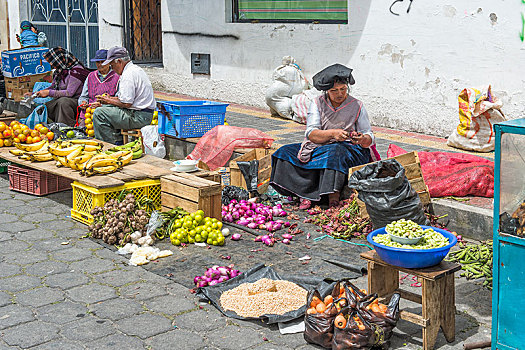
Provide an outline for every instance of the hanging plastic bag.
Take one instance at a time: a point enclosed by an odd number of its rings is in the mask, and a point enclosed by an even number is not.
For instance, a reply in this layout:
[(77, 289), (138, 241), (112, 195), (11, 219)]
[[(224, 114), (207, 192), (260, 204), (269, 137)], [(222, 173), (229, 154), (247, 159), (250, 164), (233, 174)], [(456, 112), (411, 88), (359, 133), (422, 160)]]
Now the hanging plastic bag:
[(158, 129), (158, 125), (148, 125), (141, 128), (141, 130), (145, 153), (149, 155), (152, 155), (156, 157), (163, 158), (166, 156), (166, 150), (163, 136), (159, 134)]
[(20, 123), (27, 125), (30, 129), (34, 129), (37, 124), (40, 124), (47, 123), (47, 120), (48, 114), (46, 105), (40, 105), (33, 110), (29, 116), (20, 120)]
[(492, 94), (490, 85), (486, 88), (479, 89), (471, 88), (464, 88), (458, 97), (459, 107), (459, 115), (460, 123), (447, 140), (447, 145), (457, 148), (471, 151), (482, 152), (490, 152), (494, 150), (495, 144), (495, 134), (493, 128), (493, 124), (506, 120), (505, 116), (501, 113), (502, 102)]
[(405, 169), (394, 159), (388, 159), (369, 164), (354, 173), (350, 176), (348, 186), (358, 191), (358, 198), (365, 203), (367, 211), (375, 229), (381, 228), (392, 222), (403, 218), (407, 220), (411, 220), (421, 225), (425, 225), (429, 223), (424, 214), (423, 206), (417, 193), (411, 186), (405, 175)]
[(259, 160), (253, 160), (248, 162), (246, 161), (238, 161), (237, 164), (245, 180), (247, 187), (248, 192), (256, 195), (258, 194), (257, 190), (258, 180)]
[[(36, 82), (34, 86), (33, 87), (33, 93), (36, 92), (46, 89), (48, 89), (52, 84), (48, 82)], [(52, 97), (47, 97), (43, 98), (41, 97), (37, 97), (33, 99), (33, 102), (39, 105), (44, 104), (52, 100), (54, 98)]]

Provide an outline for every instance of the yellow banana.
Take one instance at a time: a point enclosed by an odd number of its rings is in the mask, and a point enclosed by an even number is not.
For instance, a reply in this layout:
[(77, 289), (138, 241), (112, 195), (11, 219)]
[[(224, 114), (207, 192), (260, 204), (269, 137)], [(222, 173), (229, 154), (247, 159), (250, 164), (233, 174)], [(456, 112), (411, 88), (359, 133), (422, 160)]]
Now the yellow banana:
[(10, 149), (9, 152), (14, 155), (17, 156), (22, 156), (25, 152), (25, 151), (18, 149)]
[(74, 161), (67, 163), (70, 165), (71, 169), (78, 171), (81, 171), (83, 166), (82, 164), (74, 162)]
[(129, 153), (125, 155), (118, 158), (121, 162), (122, 164), (122, 166), (124, 166), (130, 163), (133, 158), (133, 152), (129, 152)]
[(109, 154), (109, 157), (116, 159), (120, 158), (121, 157), (125, 156), (133, 152), (130, 150), (121, 150), (123, 151), (119, 151)]
[(15, 147), (23, 151), (30, 152), (32, 151), (36, 151), (43, 147), (49, 141), (46, 139), (37, 143), (29, 144), (14, 143)]
[(79, 144), (90, 145), (95, 146), (102, 147), (102, 144), (99, 142), (95, 140), (91, 139), (76, 139), (68, 141), (72, 144)]
[(91, 167), (92, 166), (91, 164), (96, 161), (102, 159), (109, 159), (108, 155), (107, 155), (103, 153), (98, 153), (100, 154), (97, 154), (92, 157), (88, 161), (84, 163), (83, 169), (85, 170)]
[(87, 175), (85, 176), (90, 176), (98, 174), (107, 174), (112, 173), (118, 170), (118, 165), (111, 165), (107, 166), (99, 167), (94, 167), (85, 173)]
[(101, 150), (102, 149), (102, 145), (96, 145), (86, 144), (84, 150), (88, 152), (92, 152)]
[(80, 146), (78, 147), (66, 156), (66, 161), (69, 167), (72, 168), (72, 164), (74, 159), (81, 154), (83, 150), (83, 146)]
[(56, 164), (55, 162), (56, 167), (61, 167), (63, 166), (60, 161), (57, 160), (55, 158), (57, 157), (52, 155), (53, 159), (55, 159), (56, 161)]
[(64, 157), (68, 155), (72, 152), (79, 149), (82, 149), (82, 146), (78, 145), (74, 146), (73, 146), (66, 148), (62, 148), (58, 149), (52, 148), (49, 149), (49, 152), (55, 155), (60, 157)]
[(78, 164), (81, 164), (86, 162), (92, 158), (96, 153), (94, 152), (84, 152), (77, 157), (72, 161)]
[(52, 155), (49, 153), (44, 153), (40, 154), (29, 154), (28, 156), (32, 162), (36, 161), (41, 162), (49, 161), (53, 160)]
[(69, 166), (67, 162), (65, 157), (60, 156), (56, 156), (56, 159), (60, 162), (62, 166), (67, 167)]
[(116, 165), (122, 164), (118, 160), (110, 158), (102, 158), (104, 159), (99, 159), (92, 162), (91, 163), (87, 168), (88, 169), (90, 169), (96, 167), (102, 167)]
[(25, 160), (30, 160), (29, 156), (25, 154), (21, 155), (23, 156), (19, 156), (20, 159)]

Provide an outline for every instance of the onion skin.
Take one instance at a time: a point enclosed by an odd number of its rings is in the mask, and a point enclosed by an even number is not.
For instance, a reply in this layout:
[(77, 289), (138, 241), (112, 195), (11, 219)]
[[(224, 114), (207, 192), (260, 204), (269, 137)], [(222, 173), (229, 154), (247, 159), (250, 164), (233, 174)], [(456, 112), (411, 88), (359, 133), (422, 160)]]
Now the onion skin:
[(285, 244), (290, 244), (290, 240), (285, 238), (285, 239), (282, 240), (282, 243)]
[(256, 242), (261, 242), (262, 241), (262, 237), (264, 236), (258, 236), (253, 240)]
[(292, 240), (293, 238), (294, 237), (290, 234), (284, 233), (286, 234), (282, 234), (283, 239), (285, 239)]

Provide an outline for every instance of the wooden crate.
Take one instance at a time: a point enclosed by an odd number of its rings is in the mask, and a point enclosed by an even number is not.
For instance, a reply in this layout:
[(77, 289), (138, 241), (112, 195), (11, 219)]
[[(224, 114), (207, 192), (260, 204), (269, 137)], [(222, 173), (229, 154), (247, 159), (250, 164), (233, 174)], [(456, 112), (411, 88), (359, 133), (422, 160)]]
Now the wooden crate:
[[(405, 174), (409, 181), (411, 185), (418, 194), (423, 205), (429, 205), (431, 200), (428, 188), (424, 181), (421, 169), (419, 158), (416, 151), (414, 151), (394, 157), (405, 169)], [(362, 168), (367, 164), (362, 165), (350, 168), (349, 175), (358, 170)]]
[(161, 204), (164, 210), (169, 210), (179, 206), (188, 211), (193, 212), (200, 209), (204, 211), (205, 215), (221, 220), (221, 195), (222, 191), (220, 183), (208, 180), (189, 174), (185, 174), (181, 176), (178, 174), (173, 174), (160, 177), (161, 187)]
[(271, 156), (275, 151), (275, 149), (254, 149), (229, 162), (230, 172), (230, 185), (241, 187), (247, 190), (247, 186), (243, 176), (237, 164), (238, 161), (248, 161), (257, 160), (259, 161), (258, 180), (258, 192), (261, 194), (265, 193), (268, 187), (272, 169), (271, 164)]

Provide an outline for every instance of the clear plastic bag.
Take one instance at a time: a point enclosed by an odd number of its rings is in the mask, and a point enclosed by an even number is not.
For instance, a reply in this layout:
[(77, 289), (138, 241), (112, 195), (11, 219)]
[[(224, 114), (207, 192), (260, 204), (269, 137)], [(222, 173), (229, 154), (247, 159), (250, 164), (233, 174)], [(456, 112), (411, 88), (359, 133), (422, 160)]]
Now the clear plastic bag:
[(144, 150), (146, 154), (156, 156), (154, 157), (164, 158), (166, 155), (166, 150), (163, 136), (159, 134), (158, 129), (158, 125), (148, 125), (141, 128), (142, 138), (143, 138)]

